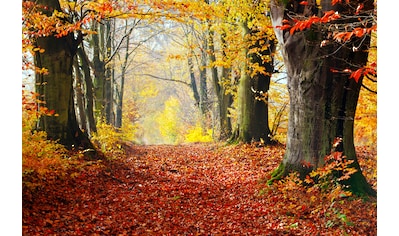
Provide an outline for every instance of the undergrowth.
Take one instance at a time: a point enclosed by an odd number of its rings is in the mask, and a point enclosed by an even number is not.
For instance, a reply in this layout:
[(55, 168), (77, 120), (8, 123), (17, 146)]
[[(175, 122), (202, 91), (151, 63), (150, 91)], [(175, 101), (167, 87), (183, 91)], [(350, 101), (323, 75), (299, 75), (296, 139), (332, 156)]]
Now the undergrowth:
[[(335, 152), (330, 155), (326, 156), (324, 166), (312, 171), (305, 179), (301, 179), (299, 173), (294, 172), (259, 191), (261, 196), (274, 197), (279, 213), (291, 219), (314, 219), (321, 220), (325, 229), (331, 229), (331, 235), (359, 235), (350, 231), (355, 224), (359, 224), (358, 215), (361, 215), (364, 208), (361, 204), (366, 204), (371, 207), (362, 214), (370, 214), (370, 219), (375, 219), (376, 199), (371, 199), (365, 203), (363, 198), (353, 196), (348, 187), (343, 184), (356, 170), (350, 166), (354, 160), (348, 160), (339, 152)], [(298, 223), (293, 221), (291, 226), (295, 228), (298, 227)], [(308, 232), (316, 232), (320, 229), (313, 229)]]

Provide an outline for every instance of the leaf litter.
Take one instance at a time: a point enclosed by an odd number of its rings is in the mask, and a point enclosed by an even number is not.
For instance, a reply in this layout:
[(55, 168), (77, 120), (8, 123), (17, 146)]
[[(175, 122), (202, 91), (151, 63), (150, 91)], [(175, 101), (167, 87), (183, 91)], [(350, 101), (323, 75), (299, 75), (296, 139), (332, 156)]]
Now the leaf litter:
[[(23, 188), (23, 235), (230, 235), (234, 234), (241, 235), (370, 235), (376, 234), (376, 202), (356, 199), (343, 199), (332, 206), (324, 202), (305, 204), (315, 201), (315, 197), (298, 201), (292, 201), (297, 192), (280, 191), (277, 187), (267, 187), (264, 181), (282, 160), (284, 153), (284, 146), (259, 147), (254, 144), (227, 146), (220, 144), (188, 144), (175, 146), (164, 145), (144, 146), (134, 145), (127, 149), (124, 157), (87, 165), (83, 168), (70, 168), (69, 174), (59, 175), (49, 172), (38, 188), (33, 189)], [(376, 188), (376, 174), (369, 168), (375, 168), (376, 154), (361, 148), (359, 158), (369, 180)]]

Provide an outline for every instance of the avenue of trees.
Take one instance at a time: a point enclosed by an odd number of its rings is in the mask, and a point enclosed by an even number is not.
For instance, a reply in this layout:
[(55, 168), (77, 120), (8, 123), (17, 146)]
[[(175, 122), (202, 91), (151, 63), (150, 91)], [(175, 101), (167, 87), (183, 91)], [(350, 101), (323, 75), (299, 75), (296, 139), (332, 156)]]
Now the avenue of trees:
[[(34, 86), (35, 109), (42, 112), (32, 129), (46, 132), (47, 139), (58, 141), (69, 149), (94, 150), (93, 140), (103, 126), (107, 126), (128, 134), (129, 140), (141, 143), (177, 143), (189, 139), (237, 142), (258, 142), (264, 145), (286, 142), (286, 154), (280, 166), (274, 171), (270, 182), (297, 170), (303, 178), (314, 169), (326, 164), (325, 157), (331, 155), (340, 160), (350, 161), (350, 167), (358, 170), (342, 182), (357, 194), (377, 195), (363, 176), (356, 158), (354, 138), (355, 116), (361, 90), (374, 95), (377, 81), (376, 60), (371, 57), (376, 37), (377, 18), (374, 0), (343, 1), (337, 0), (298, 1), (290, 0), (251, 1), (247, 0), (149, 1), (94, 1), (39, 0), (23, 2), (23, 69), (32, 73), (31, 82)], [(165, 138), (148, 140), (154, 133)], [(182, 123), (190, 132), (181, 134)], [(280, 136), (284, 131), (286, 138)]]

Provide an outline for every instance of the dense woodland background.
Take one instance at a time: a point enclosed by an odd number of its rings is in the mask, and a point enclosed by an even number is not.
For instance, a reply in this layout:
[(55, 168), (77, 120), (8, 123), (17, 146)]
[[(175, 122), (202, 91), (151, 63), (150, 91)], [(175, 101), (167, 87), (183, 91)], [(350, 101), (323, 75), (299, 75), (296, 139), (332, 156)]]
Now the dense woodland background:
[[(116, 164), (121, 160), (133, 157), (135, 165), (142, 161), (136, 154), (144, 150), (131, 148), (138, 145), (200, 143), (237, 143), (238, 152), (253, 152), (254, 162), (270, 156), (256, 150), (260, 147), (268, 149), (268, 145), (282, 144), (280, 152), (286, 148), (290, 104), (287, 88), (288, 76), (280, 46), (275, 39), (273, 28), (268, 28), (272, 23), (265, 12), (269, 6), (261, 4), (252, 9), (254, 16), (239, 13), (249, 6), (236, 3), (220, 8), (215, 12), (203, 10), (204, 5), (199, 1), (190, 5), (176, 8), (172, 1), (166, 1), (162, 4), (152, 0), (150, 9), (159, 9), (143, 18), (141, 14), (121, 16), (124, 12), (106, 1), (101, 1), (96, 5), (85, 5), (98, 12), (102, 9), (103, 13), (90, 15), (91, 20), (76, 28), (76, 22), (66, 27), (68, 33), (78, 30), (75, 39), (79, 39), (79, 33), (83, 36), (76, 49), (76, 59), (71, 63), (76, 119), (83, 136), (89, 138), (91, 145), (63, 142), (61, 146), (46, 139), (46, 133), (37, 132), (29, 134), (25, 132), (35, 126), (37, 118), (60, 116), (55, 109), (40, 109), (42, 104), (33, 102), (31, 91), (40, 91), (37, 78), (31, 70), (36, 70), (36, 74), (46, 73), (45, 69), (30, 66), (36, 64), (34, 55), (44, 54), (48, 51), (34, 44), (23, 44), (24, 55), (23, 76), (23, 173), (24, 196), (40, 198), (37, 191), (42, 188), (40, 179), (64, 173), (73, 178), (81, 178), (90, 172), (95, 176), (110, 175), (118, 178), (117, 168), (110, 172), (108, 162)], [(354, 144), (362, 149), (356, 154), (366, 178), (376, 189), (376, 119), (377, 95), (368, 90), (377, 91), (376, 83), (362, 80), (366, 88), (360, 90), (354, 125)], [(252, 99), (267, 105), (267, 134), (252, 134), (248, 137), (242, 127), (248, 118), (242, 116), (245, 112), (242, 106)], [(338, 232), (354, 226), (361, 232), (363, 226), (355, 226), (346, 217), (354, 219), (356, 214), (355, 210), (345, 210), (324, 223)], [(246, 74), (252, 80), (265, 75), (270, 78), (270, 85), (249, 84), (247, 95), (239, 91)], [(274, 178), (269, 174), (284, 162), (284, 151), (270, 164), (263, 163), (271, 168), (258, 178)], [(88, 112), (90, 108), (90, 97), (87, 90), (91, 80), (93, 88), (99, 88), (98, 78), (102, 79), (103, 93), (96, 93), (97, 89), (93, 89), (92, 118)], [(275, 195), (280, 191), (292, 191), (288, 181), (293, 181), (297, 189), (298, 180), (292, 177), (279, 183)], [(368, 61), (372, 63), (376, 61), (376, 33), (371, 39)], [(165, 161), (177, 166), (165, 170), (183, 172), (179, 157)], [(259, 56), (273, 68), (270, 73), (264, 71), (261, 63), (256, 62), (256, 56), (248, 57), (252, 53)], [(157, 158), (147, 156), (147, 165), (164, 168)], [(287, 227), (298, 234), (303, 229), (292, 221)], [(261, 33), (250, 30), (256, 23), (259, 28), (269, 29)], [(58, 225), (52, 220), (43, 222), (44, 228)], [(221, 105), (224, 98), (228, 103), (224, 118)], [(334, 190), (337, 186), (330, 186), (332, 191), (328, 193), (327, 198), (335, 199)], [(84, 152), (92, 149), (97, 153), (93, 156)], [(97, 163), (100, 158), (105, 164), (96, 165), (82, 163)], [(34, 230), (24, 223), (25, 232)], [(74, 20), (82, 21), (77, 11)], [(178, 194), (169, 197), (179, 199), (183, 196)], [(69, 156), (70, 164), (64, 161), (65, 156)], [(332, 216), (338, 210), (330, 208)], [(247, 163), (245, 157), (238, 162)], [(321, 202), (314, 209), (324, 206)], [(37, 162), (32, 156), (40, 156)], [(225, 120), (229, 120), (229, 125), (225, 126)], [(300, 206), (298, 198), (295, 207)], [(196, 146), (188, 146), (192, 151)], [(306, 209), (300, 214), (308, 214)], [(227, 9), (224, 13), (220, 9)], [(153, 177), (159, 174), (154, 172)]]

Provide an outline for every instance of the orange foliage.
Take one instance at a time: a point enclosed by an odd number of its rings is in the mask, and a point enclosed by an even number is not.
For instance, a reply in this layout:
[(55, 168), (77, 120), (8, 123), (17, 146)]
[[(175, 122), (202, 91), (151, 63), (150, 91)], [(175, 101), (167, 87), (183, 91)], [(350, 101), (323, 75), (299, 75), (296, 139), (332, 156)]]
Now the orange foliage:
[(33, 188), (39, 187), (43, 182), (43, 176), (45, 176), (49, 173), (59, 173), (56, 175), (64, 175), (67, 167), (69, 165), (67, 160), (68, 152), (63, 145), (58, 144), (56, 141), (47, 140), (46, 133), (33, 130), (37, 121), (40, 116), (49, 116), (56, 115), (55, 110), (49, 110), (44, 106), (43, 102), (36, 99), (37, 94), (31, 92), (23, 91), (22, 102), (23, 113), (22, 126), (22, 163), (23, 185), (24, 187)]

